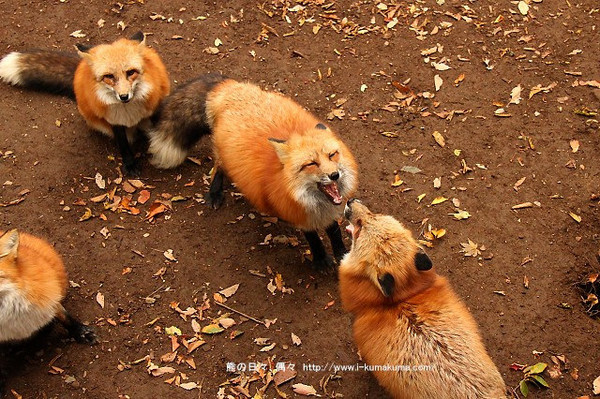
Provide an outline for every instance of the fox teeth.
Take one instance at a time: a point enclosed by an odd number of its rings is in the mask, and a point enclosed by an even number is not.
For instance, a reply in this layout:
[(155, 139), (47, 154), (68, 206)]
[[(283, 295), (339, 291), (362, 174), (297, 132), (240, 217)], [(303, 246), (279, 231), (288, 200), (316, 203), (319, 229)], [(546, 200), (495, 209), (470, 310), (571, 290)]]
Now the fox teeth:
[(351, 235), (353, 235), (354, 230), (354, 226), (352, 224), (348, 224), (346, 227), (346, 232), (350, 234)]
[(326, 185), (322, 184), (319, 184), (319, 188), (328, 196), (335, 205), (338, 205), (342, 203), (342, 198), (339, 192), (337, 184), (333, 182)]

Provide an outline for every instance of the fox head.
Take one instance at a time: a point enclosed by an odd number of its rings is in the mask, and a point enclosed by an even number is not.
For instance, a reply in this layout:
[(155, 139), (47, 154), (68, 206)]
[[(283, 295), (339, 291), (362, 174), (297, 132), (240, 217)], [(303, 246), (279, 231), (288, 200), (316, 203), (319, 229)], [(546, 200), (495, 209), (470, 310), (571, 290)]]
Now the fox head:
[(14, 276), (17, 272), (16, 268), (17, 264), (17, 252), (19, 245), (19, 235), (18, 230), (14, 229), (4, 233), (0, 231), (0, 283), (4, 279), (9, 279), (14, 278)]
[(381, 300), (400, 300), (411, 296), (418, 292), (431, 283), (434, 274), (431, 260), (418, 246), (410, 231), (394, 218), (387, 215), (374, 214), (364, 205), (356, 199), (350, 199), (346, 205), (344, 214), (350, 223), (347, 229), (352, 237), (352, 248), (342, 261), (340, 267), (340, 274), (344, 273), (360, 283), (355, 285), (360, 287), (360, 295), (367, 296)]
[(80, 44), (76, 46), (79, 56), (88, 63), (97, 82), (97, 92), (102, 101), (108, 104), (121, 103), (126, 103), (136, 97), (143, 98), (150, 87), (143, 81), (144, 67), (145, 35), (139, 31), (129, 39), (120, 39), (112, 43), (90, 47)]
[(269, 139), (283, 167), (283, 173), (289, 187), (293, 187), (293, 194), (296, 200), (307, 206), (313, 206), (324, 199), (335, 205), (341, 205), (345, 199), (355, 191), (357, 184), (357, 169), (355, 160), (347, 147), (323, 123), (318, 123), (314, 128), (302, 134), (293, 135), (286, 140), (281, 140), (274, 138)]

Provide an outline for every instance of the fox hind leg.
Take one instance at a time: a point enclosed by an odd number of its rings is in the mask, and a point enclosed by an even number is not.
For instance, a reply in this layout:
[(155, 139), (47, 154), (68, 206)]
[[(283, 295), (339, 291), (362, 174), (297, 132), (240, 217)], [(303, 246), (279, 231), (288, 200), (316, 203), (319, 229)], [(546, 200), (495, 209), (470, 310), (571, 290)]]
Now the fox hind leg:
[(314, 231), (306, 231), (304, 232), (306, 240), (308, 241), (313, 258), (313, 266), (316, 270), (321, 271), (325, 271), (332, 268), (334, 266), (334, 262), (331, 256), (327, 253), (322, 241), (317, 232), (313, 230)]
[(92, 327), (84, 325), (72, 316), (61, 306), (55, 317), (58, 322), (66, 329), (70, 337), (74, 338), (77, 342), (81, 343), (94, 344), (97, 342), (97, 337), (95, 331)]
[(216, 170), (211, 183), (208, 194), (208, 202), (210, 206), (214, 209), (219, 209), (224, 202), (224, 193), (223, 189), (224, 181), (224, 173), (220, 168)]
[(344, 244), (340, 227), (338, 222), (334, 221), (331, 225), (326, 228), (326, 232), (330, 240), (334, 255), (335, 259), (339, 262), (345, 254), (347, 250)]

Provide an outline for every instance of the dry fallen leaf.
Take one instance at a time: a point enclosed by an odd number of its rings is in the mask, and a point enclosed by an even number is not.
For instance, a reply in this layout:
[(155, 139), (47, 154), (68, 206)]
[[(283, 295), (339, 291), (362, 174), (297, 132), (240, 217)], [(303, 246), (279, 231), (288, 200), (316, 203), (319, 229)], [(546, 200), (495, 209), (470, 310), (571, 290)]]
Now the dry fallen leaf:
[(480, 249), (478, 248), (478, 244), (475, 243), (471, 240), (469, 238), (467, 243), (460, 243), (461, 247), (462, 247), (461, 252), (463, 252), (465, 257), (476, 257), (480, 255), (481, 253)]
[(291, 333), (291, 338), (294, 345), (299, 346), (300, 346), (302, 342), (298, 336), (293, 333)]
[(570, 146), (571, 148), (573, 153), (575, 153), (579, 150), (580, 144), (578, 140), (570, 140)]
[(309, 396), (316, 396), (317, 392), (313, 386), (300, 383), (297, 383), (292, 386), (294, 392), (300, 395)]
[(598, 376), (593, 382), (593, 394), (596, 395), (600, 395), (600, 376)]
[(569, 212), (569, 214), (577, 223), (581, 223), (582, 219), (581, 216), (572, 212)]
[(105, 189), (106, 185), (106, 182), (103, 177), (100, 173), (96, 173), (95, 178), (95, 182), (97, 186), (101, 189)]
[(237, 291), (240, 285), (241, 284), (236, 284), (234, 285), (233, 285), (224, 289), (220, 290), (219, 293), (227, 298), (228, 298), (235, 294)]
[(435, 75), (434, 78), (435, 92), (439, 91), (443, 83), (443, 79), (438, 75)]
[(438, 131), (434, 131), (432, 134), (436, 142), (440, 147), (444, 147), (445, 145), (445, 139), (442, 134)]
[(105, 306), (105, 299), (104, 295), (100, 292), (98, 292), (96, 296), (96, 300), (99, 305), (100, 305), (103, 310)]

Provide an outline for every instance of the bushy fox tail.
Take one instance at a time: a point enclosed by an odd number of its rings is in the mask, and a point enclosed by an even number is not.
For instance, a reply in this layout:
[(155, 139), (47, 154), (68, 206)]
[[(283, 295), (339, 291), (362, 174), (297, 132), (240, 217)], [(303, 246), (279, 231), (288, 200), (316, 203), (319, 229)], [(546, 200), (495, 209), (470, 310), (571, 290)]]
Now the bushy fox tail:
[(57, 51), (43, 50), (33, 50), (25, 52), (12, 52), (6, 55), (0, 62), (0, 80), (13, 85), (35, 90), (58, 94), (74, 99), (73, 83), (75, 71), (81, 59), (75, 54), (71, 54)]
[(206, 74), (176, 88), (163, 102), (153, 120), (157, 121), (155, 127), (148, 132), (150, 144), (149, 151), (152, 155), (151, 163), (156, 167), (164, 169), (173, 168), (184, 162), (190, 149), (195, 145), (202, 136), (210, 134), (210, 128), (206, 113), (206, 99), (209, 92), (226, 78), (219, 74)]

